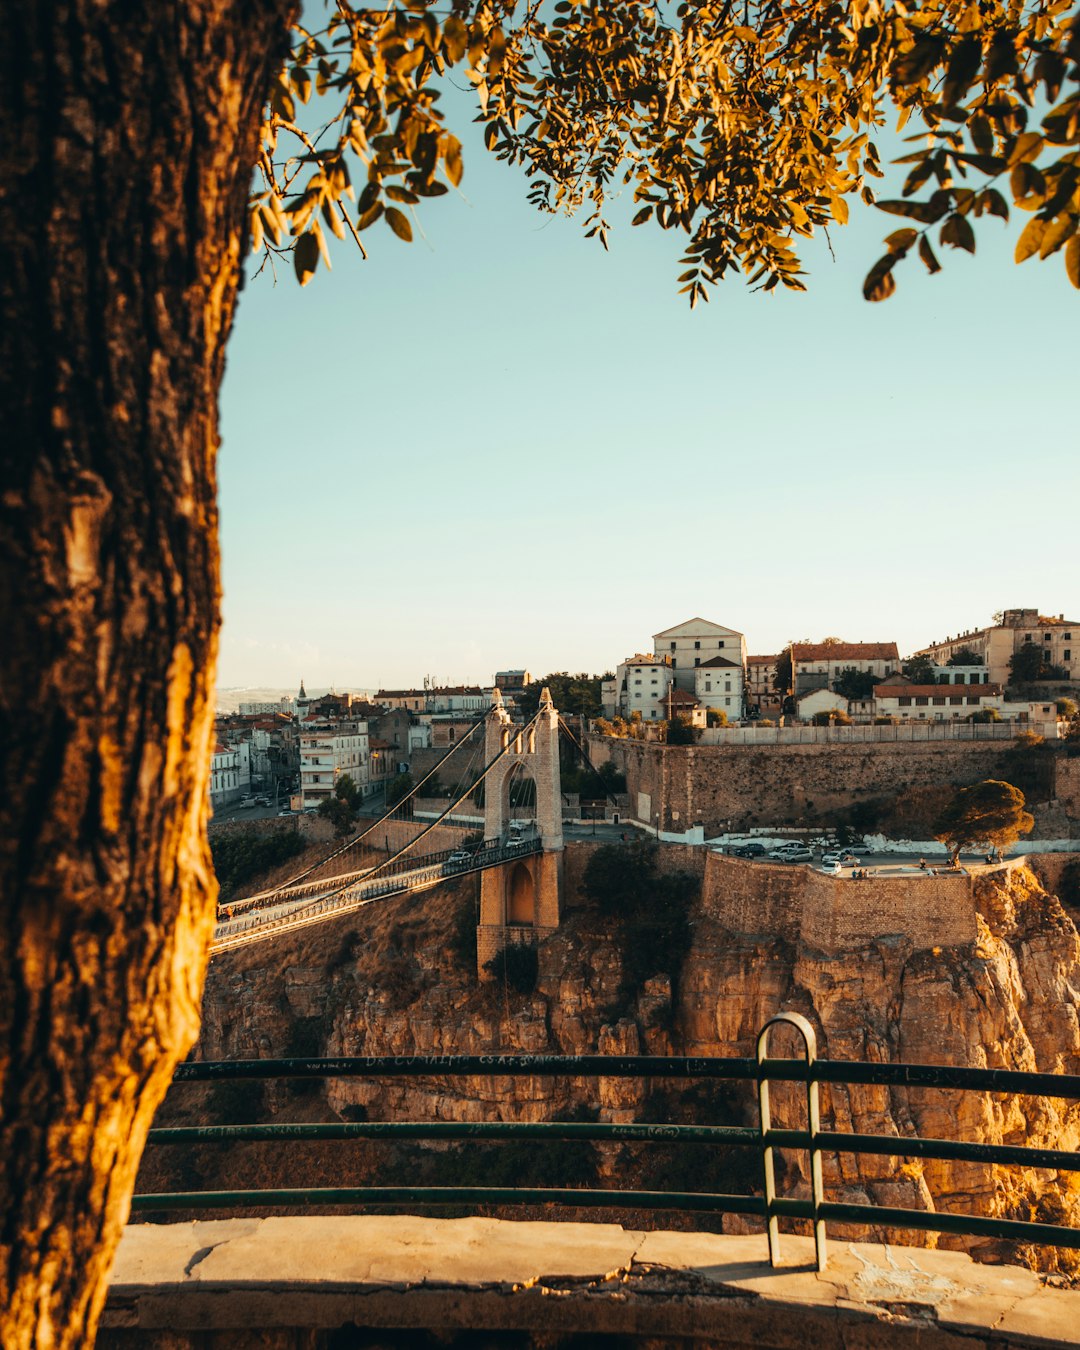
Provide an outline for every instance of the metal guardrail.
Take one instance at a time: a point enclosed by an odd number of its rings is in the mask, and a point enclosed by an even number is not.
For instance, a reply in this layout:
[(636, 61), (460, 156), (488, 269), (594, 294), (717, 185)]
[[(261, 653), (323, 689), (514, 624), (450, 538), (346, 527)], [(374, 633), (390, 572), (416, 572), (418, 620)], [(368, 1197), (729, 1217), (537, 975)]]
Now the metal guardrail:
[[(1024, 1241), (1035, 1245), (1080, 1248), (1080, 1229), (1040, 1222), (826, 1201), (820, 1160), (825, 1152), (1022, 1166), (1080, 1173), (1080, 1152), (915, 1137), (822, 1131), (818, 1091), (823, 1083), (1006, 1093), (1080, 1100), (1080, 1076), (992, 1069), (818, 1059), (814, 1029), (801, 1014), (785, 1012), (772, 1017), (758, 1036), (755, 1057), (723, 1059), (664, 1056), (467, 1055), (218, 1061), (185, 1063), (177, 1068), (176, 1082), (339, 1077), (613, 1077), (749, 1081), (757, 1084), (759, 1119), (757, 1126), (576, 1123), (338, 1122), (322, 1124), (258, 1124), (151, 1128), (147, 1144), (224, 1144), (249, 1141), (382, 1139), (471, 1140), (543, 1139), (712, 1144), (757, 1149), (761, 1161), (762, 1195), (571, 1188), (377, 1186), (282, 1188), (141, 1194), (133, 1197), (132, 1212), (322, 1205), (556, 1205), (585, 1208), (646, 1209), (739, 1214), (764, 1220), (772, 1266), (780, 1264), (779, 1219), (811, 1221), (818, 1270), (827, 1265), (826, 1222)], [(771, 1124), (769, 1082), (805, 1083), (807, 1094), (807, 1129), (778, 1129)], [(811, 1198), (777, 1197), (773, 1161), (777, 1148), (809, 1151)], [(805, 1059), (768, 1059), (769, 1034), (778, 1024), (793, 1027), (804, 1040)]]

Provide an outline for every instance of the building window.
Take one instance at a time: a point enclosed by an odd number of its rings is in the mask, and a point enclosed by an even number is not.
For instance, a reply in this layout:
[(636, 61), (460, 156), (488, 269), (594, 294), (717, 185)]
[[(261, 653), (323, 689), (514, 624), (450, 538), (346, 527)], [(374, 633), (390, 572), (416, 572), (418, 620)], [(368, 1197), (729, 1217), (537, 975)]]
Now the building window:
[(670, 644), (670, 650), (674, 652), (676, 649), (676, 642), (672, 641)]
[(900, 706), (906, 707), (911, 705), (911, 698), (908, 696), (901, 696), (898, 700)]
[(969, 695), (968, 700), (967, 699), (969, 705), (977, 705), (981, 703), (981, 696), (975, 695)]
[(945, 697), (936, 697), (936, 695), (933, 699), (934, 706), (943, 706), (947, 703)]
[(915, 701), (915, 706), (927, 706), (929, 701), (927, 696), (916, 696)]
[(725, 699), (725, 706), (730, 706), (731, 704), (731, 700), (728, 696)]
[(1071, 661), (1071, 651), (1067, 648), (1063, 653), (1063, 659), (1067, 662)]
[(671, 661), (671, 665), (672, 669), (675, 669), (677, 665), (676, 659), (672, 657)]
[(725, 646), (725, 640), (718, 640), (718, 648), (723, 649)]
[(725, 691), (730, 693), (731, 687), (731, 683), (729, 679), (725, 683)]
[(695, 650), (700, 650), (701, 645), (700, 641), (695, 641), (694, 646)]
[(963, 696), (950, 696), (949, 701), (950, 705), (963, 705), (964, 701)]
[(706, 680), (705, 685), (705, 692), (711, 692), (711, 680)]
[(694, 666), (697, 667), (700, 665), (700, 658), (695, 656), (694, 661)]

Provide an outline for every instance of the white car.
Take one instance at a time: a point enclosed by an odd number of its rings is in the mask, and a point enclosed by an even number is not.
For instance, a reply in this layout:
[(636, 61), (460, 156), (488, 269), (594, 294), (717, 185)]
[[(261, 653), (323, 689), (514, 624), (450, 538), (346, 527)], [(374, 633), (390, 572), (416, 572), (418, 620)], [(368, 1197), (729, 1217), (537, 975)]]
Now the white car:
[(821, 866), (826, 868), (843, 867), (856, 867), (860, 865), (860, 859), (852, 853), (847, 851), (835, 851), (823, 855), (821, 859)]
[(795, 841), (785, 841), (767, 853), (767, 858), (783, 860), (790, 854), (794, 852), (809, 852), (804, 845)]

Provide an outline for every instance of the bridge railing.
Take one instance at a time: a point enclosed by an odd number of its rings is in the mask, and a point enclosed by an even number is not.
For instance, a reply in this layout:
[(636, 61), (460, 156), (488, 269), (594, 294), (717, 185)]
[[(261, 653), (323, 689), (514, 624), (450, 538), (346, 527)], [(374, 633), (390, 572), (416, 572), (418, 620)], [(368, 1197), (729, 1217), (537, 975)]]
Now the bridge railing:
[(330, 878), (320, 887), (324, 892), (331, 887), (331, 893), (320, 897), (317, 891), (305, 904), (299, 896), (296, 905), (282, 914), (268, 918), (260, 916), (263, 910), (287, 904), (289, 899), (274, 898), (241, 910), (237, 917), (217, 923), (212, 950), (219, 951), (230, 945), (238, 945), (256, 935), (265, 937), (355, 909), (372, 901), (425, 888), (457, 876), (510, 862), (541, 851), (543, 842), (536, 837), (510, 844), (490, 840), (475, 848), (468, 859), (452, 864), (448, 860), (455, 850), (445, 850), (411, 859), (408, 865), (396, 864), (367, 879), (362, 874), (349, 884), (334, 886), (338, 878)]
[[(254, 1060), (185, 1063), (177, 1069), (177, 1082), (220, 1082), (224, 1080), (427, 1077), (530, 1077), (748, 1081), (757, 1084), (757, 1125), (457, 1122), (353, 1122), (156, 1127), (149, 1131), (148, 1145), (227, 1144), (252, 1141), (388, 1139), (392, 1140), (484, 1141), (517, 1139), (689, 1144), (747, 1148), (757, 1153), (762, 1183), (758, 1195), (595, 1188), (440, 1186), (273, 1187), (254, 1190), (189, 1191), (135, 1195), (132, 1212), (306, 1206), (552, 1205), (562, 1207), (726, 1213), (760, 1218), (767, 1231), (771, 1264), (779, 1264), (779, 1220), (806, 1220), (813, 1226), (818, 1269), (826, 1267), (826, 1223), (1003, 1239), (1044, 1246), (1080, 1249), (1080, 1229), (1021, 1219), (826, 1201), (821, 1166), (822, 1153), (944, 1160), (1080, 1173), (1080, 1154), (1070, 1151), (923, 1137), (822, 1130), (818, 1098), (821, 1083), (1054, 1097), (1080, 1101), (1080, 1077), (1008, 1070), (827, 1060), (817, 1057), (813, 1029), (799, 1014), (782, 1013), (765, 1024), (753, 1058), (695, 1058), (668, 1056), (467, 1055)], [(774, 1152), (792, 1148), (810, 1154), (810, 1198), (778, 1197), (774, 1181)], [(807, 1098), (806, 1129), (775, 1128), (771, 1122), (769, 1083), (805, 1083)], [(770, 1032), (779, 1022), (793, 1026), (804, 1038), (806, 1059), (771, 1059), (766, 1054)]]

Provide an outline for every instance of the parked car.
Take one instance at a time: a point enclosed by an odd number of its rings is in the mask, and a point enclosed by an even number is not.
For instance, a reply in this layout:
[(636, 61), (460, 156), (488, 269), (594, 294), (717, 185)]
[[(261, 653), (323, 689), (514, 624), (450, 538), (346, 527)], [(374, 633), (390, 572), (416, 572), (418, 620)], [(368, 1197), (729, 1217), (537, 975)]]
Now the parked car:
[(846, 867), (850, 866), (854, 867), (859, 866), (860, 858), (848, 851), (835, 851), (823, 855), (821, 859), (821, 867), (832, 868), (837, 866)]
[(729, 851), (731, 856), (743, 858), (758, 858), (766, 856), (766, 850), (763, 844), (756, 842), (752, 842), (732, 847)]
[(777, 850), (769, 854), (769, 858), (785, 862), (796, 863), (809, 862), (813, 860), (813, 852), (805, 846), (798, 846), (792, 849), (782, 850)]
[(270, 806), (270, 799), (266, 796), (257, 796), (254, 801), (254, 805), (259, 806), (266, 807)]
[(278, 814), (279, 817), (289, 817), (295, 815), (296, 813), (290, 809), (286, 808), (279, 811)]

